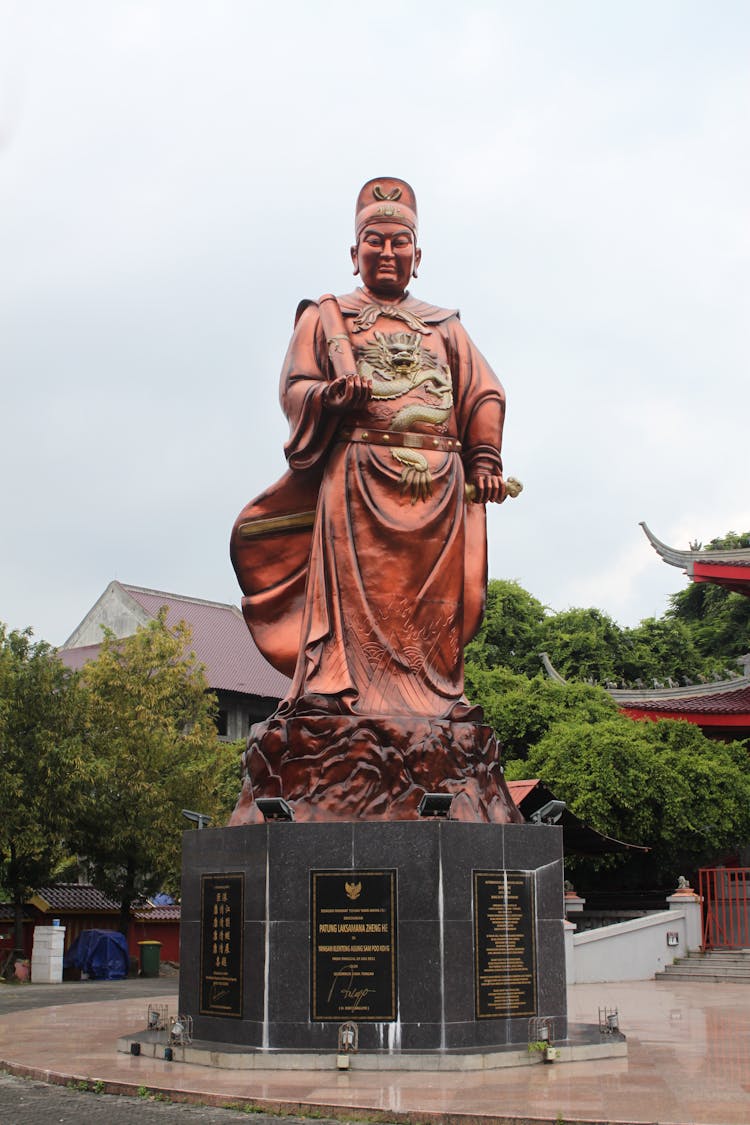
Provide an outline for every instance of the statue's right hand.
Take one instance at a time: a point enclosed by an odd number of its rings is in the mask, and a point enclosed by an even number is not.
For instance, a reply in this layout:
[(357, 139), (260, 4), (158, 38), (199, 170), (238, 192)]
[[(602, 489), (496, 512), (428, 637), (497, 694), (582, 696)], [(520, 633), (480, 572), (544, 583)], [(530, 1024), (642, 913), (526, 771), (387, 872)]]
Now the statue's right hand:
[(341, 413), (361, 407), (371, 398), (372, 390), (371, 380), (359, 375), (352, 376), (341, 376), (331, 381), (324, 390), (323, 401), (325, 408), (335, 413)]

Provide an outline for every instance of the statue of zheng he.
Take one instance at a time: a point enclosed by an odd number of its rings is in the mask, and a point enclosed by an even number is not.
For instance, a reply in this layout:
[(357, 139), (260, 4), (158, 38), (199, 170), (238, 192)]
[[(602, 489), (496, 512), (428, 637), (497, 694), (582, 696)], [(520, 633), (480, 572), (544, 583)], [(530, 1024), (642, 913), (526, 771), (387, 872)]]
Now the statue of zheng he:
[(368, 181), (357, 197), (352, 262), (363, 284), (351, 294), (301, 301), (281, 376), (280, 401), (289, 421), (288, 473), (242, 511), (232, 532), (231, 556), (243, 593), (243, 613), (257, 645), (272, 665), (293, 678), (290, 692), (271, 718), (252, 727), (245, 755), (243, 788), (230, 825), (261, 822), (256, 797), (284, 797), (298, 821), (415, 820), (424, 793), (452, 794), (451, 817), (462, 821), (503, 823), (521, 821), (504, 784), (498, 745), (481, 712), (464, 695), (463, 648), (480, 626), (486, 591), (485, 505), (506, 499), (500, 450), (506, 401), (502, 386), (461, 325), (458, 312), (415, 299), (406, 288), (420, 265), (416, 200), (410, 185), (389, 176)]

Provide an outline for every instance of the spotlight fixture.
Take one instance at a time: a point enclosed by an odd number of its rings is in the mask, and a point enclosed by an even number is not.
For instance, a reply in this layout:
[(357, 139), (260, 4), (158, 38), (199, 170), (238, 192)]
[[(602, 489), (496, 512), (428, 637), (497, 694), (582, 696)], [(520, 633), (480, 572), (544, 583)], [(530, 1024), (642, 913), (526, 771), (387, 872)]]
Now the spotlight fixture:
[(255, 802), (266, 820), (294, 821), (294, 812), (290, 805), (283, 798), (277, 797), (275, 798), (257, 798)]
[(547, 802), (530, 815), (530, 822), (537, 824), (546, 824), (551, 825), (559, 822), (563, 813), (567, 807), (566, 802), (554, 799)]
[(453, 794), (439, 793), (425, 793), (420, 801), (418, 808), (419, 816), (425, 818), (449, 818), (451, 805), (453, 800)]
[(213, 818), (210, 815), (185, 809), (183, 809), (182, 814), (186, 819), (196, 824), (198, 829), (202, 829), (208, 826)]

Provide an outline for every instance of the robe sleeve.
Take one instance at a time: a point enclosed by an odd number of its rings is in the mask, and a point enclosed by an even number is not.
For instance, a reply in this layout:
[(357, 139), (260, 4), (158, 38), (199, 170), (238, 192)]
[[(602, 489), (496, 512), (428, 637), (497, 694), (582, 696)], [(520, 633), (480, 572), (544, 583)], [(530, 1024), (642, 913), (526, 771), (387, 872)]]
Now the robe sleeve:
[(280, 396), (282, 408), (289, 421), (290, 436), (284, 448), (285, 455), (291, 468), (301, 470), (312, 468), (325, 457), (337, 428), (338, 418), (325, 410), (324, 397), (329, 380), (330, 363), (328, 359), (325, 339), (316, 304), (309, 304), (299, 318), (285, 358), (281, 379)]
[(487, 362), (473, 343), (458, 319), (454, 316), (446, 325), (449, 360), (454, 382), (454, 397), (466, 479), (472, 479), (478, 474), (502, 475), (501, 449), (505, 409), (505, 395), (502, 385)]

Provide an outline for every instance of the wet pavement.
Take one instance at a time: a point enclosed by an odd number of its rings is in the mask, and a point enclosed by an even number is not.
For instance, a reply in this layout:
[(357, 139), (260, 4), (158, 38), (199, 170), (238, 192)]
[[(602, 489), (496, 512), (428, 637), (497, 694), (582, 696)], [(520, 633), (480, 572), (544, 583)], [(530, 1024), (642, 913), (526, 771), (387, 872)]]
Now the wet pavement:
[[(571, 986), (568, 1009), (572, 1022), (596, 1023), (600, 1007), (616, 1008), (629, 1045), (628, 1058), (546, 1065), (535, 1059), (521, 1068), (470, 1073), (346, 1072), (331, 1071), (228, 1071), (116, 1053), (117, 1036), (144, 1028), (149, 999), (177, 1010), (176, 978), (116, 982), (85, 982), (55, 986), (0, 985), (0, 1067), (34, 1079), (30, 1084), (7, 1078), (0, 1081), (0, 1121), (5, 1125), (58, 1122), (205, 1121), (239, 1120), (240, 1114), (220, 1109), (230, 1102), (251, 1109), (350, 1120), (365, 1117), (382, 1121), (451, 1123), (485, 1121), (659, 1123), (663, 1125), (748, 1125), (750, 1121), (750, 985), (653, 981)], [(211, 1104), (213, 1110), (151, 1101), (155, 1095)], [(66, 1088), (71, 1082), (94, 1087), (99, 1093)], [(61, 1084), (63, 1088), (50, 1092), (39, 1080)], [(131, 1095), (117, 1101), (106, 1092)]]

